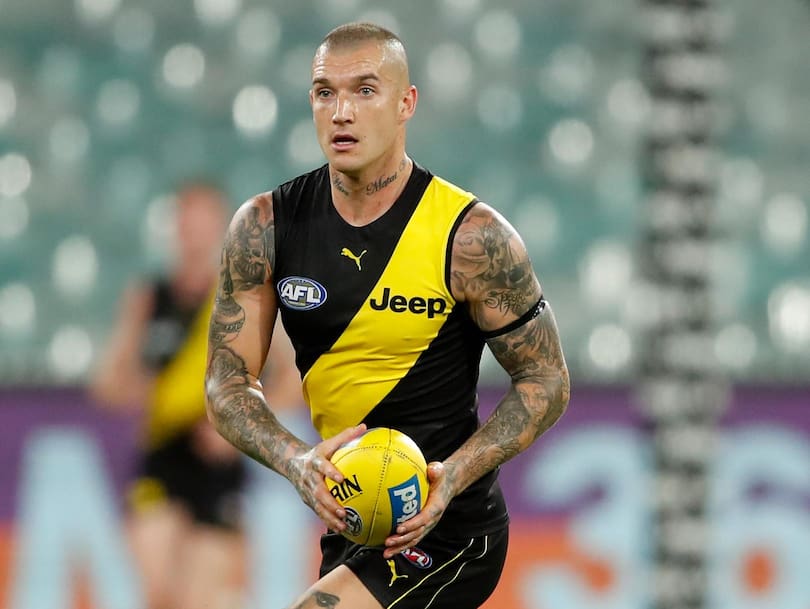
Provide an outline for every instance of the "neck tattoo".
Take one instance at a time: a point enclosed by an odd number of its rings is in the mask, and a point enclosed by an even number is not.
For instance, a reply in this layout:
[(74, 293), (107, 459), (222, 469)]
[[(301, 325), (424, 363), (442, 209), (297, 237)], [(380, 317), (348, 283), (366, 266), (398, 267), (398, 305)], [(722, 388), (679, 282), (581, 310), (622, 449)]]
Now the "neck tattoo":
[(373, 194), (383, 189), (396, 180), (398, 176), (398, 172), (394, 172), (394, 173), (386, 177), (381, 177), (367, 185), (365, 189), (366, 194), (369, 195)]
[[(397, 179), (400, 172), (404, 171), (408, 163), (407, 158), (403, 158), (400, 163), (398, 170), (386, 177), (379, 177), (374, 181), (366, 185), (364, 191), (366, 195), (371, 195), (376, 193), (387, 187)], [(344, 182), (342, 177), (335, 171), (331, 176), (333, 186), (343, 195), (350, 196), (351, 192)]]
[(332, 180), (333, 184), (338, 191), (347, 196), (351, 195), (350, 194), (349, 190), (344, 184), (341, 178), (338, 174), (332, 174)]

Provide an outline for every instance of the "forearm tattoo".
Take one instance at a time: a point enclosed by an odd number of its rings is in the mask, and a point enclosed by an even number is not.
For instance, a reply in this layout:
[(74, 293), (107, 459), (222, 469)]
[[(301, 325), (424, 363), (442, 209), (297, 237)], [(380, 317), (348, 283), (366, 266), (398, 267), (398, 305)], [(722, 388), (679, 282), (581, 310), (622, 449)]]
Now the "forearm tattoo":
[(465, 468), (449, 473), (454, 484), (463, 479), (462, 487), (509, 460), (525, 449), (556, 422), (564, 412), (569, 400), (570, 389), (568, 372), (560, 345), (556, 326), (551, 309), (548, 304), (537, 318), (509, 333), (489, 340), (488, 345), (496, 358), (512, 377), (512, 385), (491, 416), (463, 448)]
[(208, 381), (211, 397), (216, 404), (218, 428), (235, 445), (260, 462), (272, 461), (271, 456), (264, 451), (266, 444), (266, 434), (276, 420), (261, 395), (252, 391), (251, 380), (243, 359), (226, 345), (215, 349), (212, 354), (208, 372)]
[[(525, 325), (506, 334), (490, 339), (488, 345), (493, 354), (512, 377), (512, 386), (492, 417), (493, 425), (509, 434), (510, 422), (514, 431), (524, 430), (530, 434), (526, 439), (530, 443), (549, 428), (560, 416), (568, 403), (570, 395), (569, 375), (561, 347), (558, 331), (551, 306), (547, 303), (540, 315)], [(508, 459), (515, 454), (508, 454)]]

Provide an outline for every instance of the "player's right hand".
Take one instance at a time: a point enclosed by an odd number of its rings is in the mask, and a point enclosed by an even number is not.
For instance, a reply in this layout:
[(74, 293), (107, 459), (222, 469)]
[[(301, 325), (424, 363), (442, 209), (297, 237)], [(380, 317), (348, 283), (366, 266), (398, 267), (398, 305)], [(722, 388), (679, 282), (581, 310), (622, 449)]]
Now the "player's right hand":
[(366, 424), (361, 424), (346, 429), (334, 436), (316, 445), (305, 453), (292, 459), (288, 476), (302, 499), (331, 530), (340, 532), (347, 528), (344, 519), (346, 514), (344, 509), (330, 493), (325, 482), (327, 478), (338, 483), (343, 482), (343, 476), (330, 460), (339, 447), (366, 432)]
[(415, 547), (436, 525), (442, 516), (453, 497), (453, 491), (445, 473), (445, 467), (443, 462), (435, 461), (428, 464), (427, 471), (429, 490), (426, 502), (419, 513), (399, 525), (394, 533), (385, 540), (385, 548), (383, 556), (386, 560), (393, 557), (407, 549)]

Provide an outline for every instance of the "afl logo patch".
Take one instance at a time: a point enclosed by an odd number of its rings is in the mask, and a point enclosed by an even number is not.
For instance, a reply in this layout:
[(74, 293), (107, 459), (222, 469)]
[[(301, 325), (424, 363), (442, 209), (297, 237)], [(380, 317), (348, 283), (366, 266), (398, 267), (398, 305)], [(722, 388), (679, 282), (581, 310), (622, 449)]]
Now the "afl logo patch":
[(402, 552), (402, 556), (416, 566), (422, 569), (428, 569), (432, 564), (432, 557), (422, 550), (418, 548), (409, 548)]
[(301, 311), (310, 310), (321, 306), (327, 299), (327, 293), (324, 287), (316, 281), (305, 277), (293, 276), (285, 278), (278, 283), (278, 291), (281, 302), (289, 309)]
[(350, 535), (358, 536), (362, 533), (363, 527), (363, 522), (359, 513), (350, 507), (345, 507), (345, 514), (344, 521), (347, 526), (347, 530)]

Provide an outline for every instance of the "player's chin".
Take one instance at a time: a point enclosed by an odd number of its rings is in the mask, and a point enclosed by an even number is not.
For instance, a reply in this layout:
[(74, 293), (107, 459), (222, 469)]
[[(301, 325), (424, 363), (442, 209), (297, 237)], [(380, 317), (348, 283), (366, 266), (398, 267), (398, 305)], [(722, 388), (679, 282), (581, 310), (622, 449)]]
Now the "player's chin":
[(351, 175), (359, 172), (363, 169), (364, 165), (361, 159), (354, 155), (348, 152), (343, 153), (331, 151), (327, 156), (327, 159), (330, 165), (331, 169), (347, 175)]

